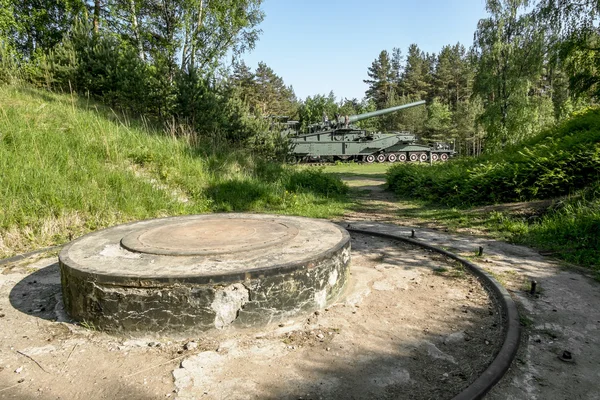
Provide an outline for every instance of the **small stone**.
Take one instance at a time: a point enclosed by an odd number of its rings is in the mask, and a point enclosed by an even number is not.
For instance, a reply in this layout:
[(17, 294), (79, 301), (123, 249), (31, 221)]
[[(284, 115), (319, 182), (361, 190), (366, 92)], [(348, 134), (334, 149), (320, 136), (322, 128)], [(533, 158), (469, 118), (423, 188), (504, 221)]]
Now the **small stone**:
[(326, 351), (330, 351), (331, 349), (332, 348), (328, 347), (327, 346)]
[(0, 313), (0, 318), (6, 317), (5, 316), (5, 314), (4, 313)]
[(14, 372), (18, 374), (22, 372), (23, 368), (22, 366), (20, 367), (18, 367)]
[(317, 336), (317, 338), (322, 339), (324, 338), (324, 335), (321, 333), (320, 332)]
[(197, 348), (198, 346), (198, 344), (194, 341), (190, 341), (184, 345), (184, 349), (190, 351), (188, 350), (193, 350)]
[(320, 316), (320, 311), (318, 310), (313, 313), (318, 316), (319, 314)]
[(277, 326), (282, 327), (286, 326), (282, 323), (281, 323)]
[(148, 347), (159, 347), (162, 345), (158, 342), (153, 341), (148, 343)]
[(491, 343), (487, 340), (485, 340), (485, 344), (488, 345)]
[(18, 380), (17, 383), (22, 383), (26, 380), (23, 378), (22, 378)]

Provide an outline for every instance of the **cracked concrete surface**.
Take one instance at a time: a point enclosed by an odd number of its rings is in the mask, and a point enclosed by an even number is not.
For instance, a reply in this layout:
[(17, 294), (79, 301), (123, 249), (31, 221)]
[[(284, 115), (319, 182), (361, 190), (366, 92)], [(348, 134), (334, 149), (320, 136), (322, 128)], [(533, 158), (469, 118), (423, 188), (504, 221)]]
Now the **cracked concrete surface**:
[(223, 329), (233, 323), (238, 316), (240, 311), (250, 298), (249, 291), (243, 284), (239, 283), (215, 290), (215, 295), (211, 307), (215, 313), (215, 317), (214, 326), (219, 329)]

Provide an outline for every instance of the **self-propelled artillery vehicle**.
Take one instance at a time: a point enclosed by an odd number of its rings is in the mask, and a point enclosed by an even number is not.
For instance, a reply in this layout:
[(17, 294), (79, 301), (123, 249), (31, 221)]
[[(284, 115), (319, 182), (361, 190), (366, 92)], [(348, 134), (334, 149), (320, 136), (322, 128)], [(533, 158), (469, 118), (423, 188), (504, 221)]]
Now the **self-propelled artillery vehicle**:
[(370, 132), (352, 125), (356, 122), (366, 119), (380, 116), (408, 108), (423, 105), (425, 100), (362, 114), (347, 116), (338, 116), (332, 121), (328, 121), (325, 115), (321, 123), (309, 125), (305, 132), (300, 133), (296, 130), (298, 125), (297, 121), (287, 121), (287, 129), (283, 132), (288, 136), (290, 143), (290, 158), (294, 161), (319, 161), (352, 160), (370, 163), (375, 162), (417, 161), (424, 162), (445, 161), (455, 153), (453, 146), (446, 143), (434, 143), (430, 145), (421, 143), (415, 135), (408, 132)]

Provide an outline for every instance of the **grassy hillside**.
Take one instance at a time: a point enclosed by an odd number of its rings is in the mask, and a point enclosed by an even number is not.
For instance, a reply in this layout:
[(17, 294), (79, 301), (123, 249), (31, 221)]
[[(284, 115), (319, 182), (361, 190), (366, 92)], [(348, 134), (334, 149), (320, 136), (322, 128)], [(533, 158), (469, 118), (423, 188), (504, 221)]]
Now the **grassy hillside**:
[(502, 152), (479, 158), (467, 158), (433, 166), (412, 164), (397, 165), (389, 170), (387, 177), (390, 187), (400, 195), (433, 201), (448, 205), (457, 206), (478, 205), (549, 198), (570, 194), (600, 180), (600, 109), (592, 109), (575, 116), (554, 129), (543, 132), (526, 142), (511, 147)]
[(261, 161), (242, 151), (216, 147), (205, 137), (194, 143), (187, 137), (167, 136), (139, 121), (133, 121), (85, 99), (39, 91), (21, 86), (0, 86), (0, 257), (52, 244), (62, 243), (89, 231), (127, 221), (162, 216), (224, 211), (261, 211), (319, 217), (329, 217), (343, 213), (346, 188), (339, 180), (318, 170), (297, 170), (277, 164)]
[(591, 109), (578, 114), (554, 129), (542, 132), (531, 140), (500, 153), (478, 158), (460, 159), (444, 164), (432, 165), (396, 165), (387, 172), (387, 183), (401, 198), (421, 199), (431, 203), (464, 209), (469, 206), (553, 198), (562, 198), (557, 204), (540, 215), (528, 218), (514, 217), (507, 213), (495, 212), (488, 221), (497, 230), (504, 232), (513, 241), (548, 250), (564, 259), (600, 270), (600, 109)]

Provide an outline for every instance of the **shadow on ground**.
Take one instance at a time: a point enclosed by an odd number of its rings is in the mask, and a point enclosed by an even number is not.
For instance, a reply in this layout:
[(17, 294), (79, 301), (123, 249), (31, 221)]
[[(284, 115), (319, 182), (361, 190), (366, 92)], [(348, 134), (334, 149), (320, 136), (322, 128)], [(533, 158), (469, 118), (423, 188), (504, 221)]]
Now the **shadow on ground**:
[(63, 308), (59, 264), (55, 263), (35, 271), (17, 283), (10, 292), (9, 297), (10, 304), (16, 309), (25, 314), (46, 320), (66, 322), (68, 320)]

